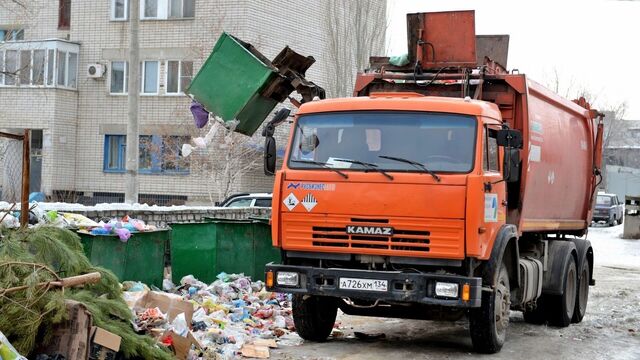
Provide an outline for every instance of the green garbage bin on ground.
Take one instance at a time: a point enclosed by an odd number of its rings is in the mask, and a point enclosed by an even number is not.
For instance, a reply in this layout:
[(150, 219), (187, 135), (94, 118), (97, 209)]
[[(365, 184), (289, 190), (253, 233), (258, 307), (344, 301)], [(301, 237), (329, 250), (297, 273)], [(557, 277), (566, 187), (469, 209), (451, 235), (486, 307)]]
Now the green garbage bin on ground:
[(280, 261), (281, 257), (279, 249), (273, 247), (271, 241), (271, 229), (268, 222), (256, 220), (207, 219), (206, 222), (191, 224), (172, 224), (171, 253), (172, 279), (175, 284), (183, 277), (191, 274), (205, 283), (210, 283), (216, 280), (216, 275), (221, 272), (232, 273), (243, 273), (255, 280), (264, 280), (264, 267), (267, 263)]
[(165, 262), (165, 251), (170, 233), (169, 229), (145, 232), (133, 233), (130, 239), (126, 242), (121, 242), (117, 235), (93, 235), (82, 231), (78, 232), (86, 255), (92, 264), (109, 269), (117, 276), (120, 281), (138, 281), (161, 288), (163, 279)]

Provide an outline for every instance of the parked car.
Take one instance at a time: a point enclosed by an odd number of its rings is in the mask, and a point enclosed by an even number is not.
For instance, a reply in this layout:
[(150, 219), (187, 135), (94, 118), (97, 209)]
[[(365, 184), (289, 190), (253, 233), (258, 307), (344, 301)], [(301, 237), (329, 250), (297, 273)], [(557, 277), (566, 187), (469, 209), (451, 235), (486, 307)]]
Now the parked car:
[(271, 207), (272, 197), (272, 193), (238, 193), (230, 196), (222, 202), (216, 204), (217, 206), (224, 207)]
[(593, 218), (594, 222), (604, 221), (610, 226), (614, 226), (623, 222), (624, 206), (619, 200), (616, 194), (598, 193), (597, 195), (595, 208)]

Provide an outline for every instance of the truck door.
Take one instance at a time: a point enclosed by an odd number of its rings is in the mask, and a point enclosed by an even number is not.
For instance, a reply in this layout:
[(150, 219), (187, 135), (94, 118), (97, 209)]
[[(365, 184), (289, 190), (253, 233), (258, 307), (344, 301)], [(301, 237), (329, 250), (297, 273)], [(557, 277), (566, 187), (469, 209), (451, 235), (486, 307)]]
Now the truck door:
[(483, 131), (483, 181), (485, 185), (484, 202), (484, 214), (482, 227), (487, 230), (483, 233), (479, 234), (479, 239), (483, 249), (491, 249), (497, 232), (506, 220), (505, 183), (502, 179), (500, 155), (500, 151), (496, 137), (499, 126), (495, 125), (485, 125)]

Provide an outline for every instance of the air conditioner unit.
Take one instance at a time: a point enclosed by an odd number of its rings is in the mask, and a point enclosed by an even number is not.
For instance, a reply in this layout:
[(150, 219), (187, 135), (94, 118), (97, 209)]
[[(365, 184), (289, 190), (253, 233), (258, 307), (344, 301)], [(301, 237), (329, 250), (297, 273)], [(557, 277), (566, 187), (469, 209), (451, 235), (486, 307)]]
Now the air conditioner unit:
[(104, 75), (105, 71), (105, 69), (104, 65), (96, 63), (92, 64), (87, 65), (87, 76), (90, 78), (100, 78)]

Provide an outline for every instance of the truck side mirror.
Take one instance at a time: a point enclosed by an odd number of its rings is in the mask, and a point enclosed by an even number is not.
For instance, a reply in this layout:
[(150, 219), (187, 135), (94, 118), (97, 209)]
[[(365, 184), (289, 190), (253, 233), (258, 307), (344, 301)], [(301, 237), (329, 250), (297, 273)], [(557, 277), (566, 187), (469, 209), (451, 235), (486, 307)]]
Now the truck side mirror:
[(276, 139), (272, 136), (265, 136), (264, 163), (264, 171), (265, 175), (275, 175), (276, 160), (277, 156), (276, 151)]
[(518, 182), (520, 177), (520, 166), (521, 162), (520, 155), (520, 150), (516, 148), (505, 147), (505, 151), (503, 171), (504, 180), (508, 183)]
[(288, 108), (281, 108), (274, 116), (270, 122), (264, 127), (262, 134), (265, 138), (264, 157), (264, 171), (265, 175), (274, 175), (275, 171), (277, 155), (276, 150), (276, 141), (273, 136), (275, 132), (275, 127), (283, 122), (288, 118), (290, 111)]
[(496, 141), (498, 145), (503, 147), (508, 148), (522, 149), (523, 145), (523, 140), (521, 132), (517, 130), (509, 129), (501, 129), (497, 131)]

